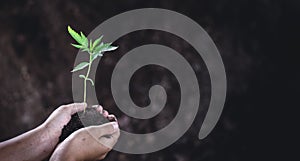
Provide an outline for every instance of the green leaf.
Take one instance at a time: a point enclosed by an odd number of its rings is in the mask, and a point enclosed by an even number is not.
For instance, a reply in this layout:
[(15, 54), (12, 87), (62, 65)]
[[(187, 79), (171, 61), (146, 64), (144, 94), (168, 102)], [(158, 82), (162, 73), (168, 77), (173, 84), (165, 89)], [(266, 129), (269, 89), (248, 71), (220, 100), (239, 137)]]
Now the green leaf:
[(83, 43), (83, 41), (80, 35), (69, 26), (68, 27), (68, 31), (69, 33), (73, 38), (75, 40), (80, 44), (82, 45)]
[(87, 48), (83, 48), (82, 51), (90, 52), (89, 51), (89, 49)]
[(89, 65), (89, 63), (87, 62), (83, 62), (79, 64), (70, 72), (75, 72), (83, 69)]
[(92, 79), (88, 78), (86, 79), (89, 80), (92, 85), (93, 87), (94, 85), (94, 83)]
[(85, 75), (79, 75), (79, 77), (85, 79)]
[(82, 45), (76, 44), (72, 44), (72, 43), (70, 44), (76, 48), (81, 49), (84, 47)]
[(103, 49), (107, 47), (107, 45), (102, 43), (101, 44), (97, 46), (94, 50), (94, 53), (101, 53)]
[(92, 46), (93, 42), (92, 44), (92, 39), (90, 39), (89, 48), (92, 52)]
[(104, 45), (104, 49), (105, 48), (109, 47), (112, 43), (105, 43)]
[(100, 51), (102, 53), (103, 52), (116, 50), (118, 47), (116, 46), (109, 46), (113, 43), (105, 43), (107, 44), (99, 45), (100, 46), (96, 47), (95, 52), (99, 53)]
[(97, 39), (95, 40), (92, 46), (94, 48), (100, 43), (103, 37), (103, 35), (101, 36)]
[(88, 47), (88, 40), (86, 36), (81, 32), (79, 33), (81, 33), (81, 37), (83, 42), (82, 44), (86, 47)]
[(117, 46), (109, 46), (105, 48), (101, 51), (103, 52), (112, 51), (117, 49), (119, 47)]

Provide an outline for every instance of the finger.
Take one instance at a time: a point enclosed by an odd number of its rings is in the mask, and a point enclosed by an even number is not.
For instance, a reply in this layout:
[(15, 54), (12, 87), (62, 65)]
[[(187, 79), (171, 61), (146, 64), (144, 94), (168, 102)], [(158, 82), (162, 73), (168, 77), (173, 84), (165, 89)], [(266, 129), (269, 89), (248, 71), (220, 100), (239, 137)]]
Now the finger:
[(86, 103), (73, 103), (71, 104), (63, 105), (59, 107), (59, 111), (65, 111), (72, 115), (73, 114), (80, 111), (83, 111), (84, 109), (87, 105)]
[(111, 114), (107, 116), (108, 120), (111, 121), (117, 121), (117, 118), (112, 114)]
[(87, 104), (85, 103), (75, 103), (67, 105), (70, 110), (71, 114), (73, 114), (77, 112), (82, 111), (87, 107)]
[(103, 112), (103, 107), (100, 105), (93, 105), (92, 107), (96, 108), (97, 111), (102, 114)]
[(110, 114), (105, 110), (103, 110), (103, 116), (106, 117)]

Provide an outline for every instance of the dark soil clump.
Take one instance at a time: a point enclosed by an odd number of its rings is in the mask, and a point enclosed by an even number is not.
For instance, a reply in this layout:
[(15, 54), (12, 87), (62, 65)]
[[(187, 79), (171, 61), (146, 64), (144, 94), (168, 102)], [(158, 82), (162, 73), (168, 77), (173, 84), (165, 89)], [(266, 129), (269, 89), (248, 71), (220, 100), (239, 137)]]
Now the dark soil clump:
[(96, 125), (100, 125), (109, 122), (110, 121), (106, 118), (94, 108), (90, 107), (86, 108), (85, 112), (79, 112), (72, 115), (71, 119), (67, 125), (66, 124), (62, 130), (62, 133), (60, 137), (59, 138), (59, 143), (63, 141), (64, 140), (75, 131), (84, 127)]

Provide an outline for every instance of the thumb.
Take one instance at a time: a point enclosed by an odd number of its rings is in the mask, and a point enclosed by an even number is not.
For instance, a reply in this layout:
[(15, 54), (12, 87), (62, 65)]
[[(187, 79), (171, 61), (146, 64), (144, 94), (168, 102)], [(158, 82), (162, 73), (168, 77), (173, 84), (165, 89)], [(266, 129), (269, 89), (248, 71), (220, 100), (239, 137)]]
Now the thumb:
[(108, 136), (113, 134), (114, 133), (119, 131), (119, 127), (117, 122), (111, 122), (98, 126), (91, 126), (87, 128), (89, 132), (90, 132), (94, 135), (97, 135), (98, 137), (99, 138), (103, 136)]
[(108, 148), (108, 150), (111, 150), (117, 141), (119, 137), (120, 133), (119, 127), (117, 122), (111, 122), (98, 126), (92, 126), (85, 128), (89, 133), (89, 134), (97, 140), (97, 142), (104, 146)]
[[(112, 131), (107, 132), (105, 135), (101, 135), (103, 136), (99, 138), (99, 143), (103, 145), (109, 149), (111, 150), (116, 143), (119, 137), (120, 133), (120, 131), (118, 127), (117, 128), (117, 129), (112, 132)], [(113, 122), (111, 123), (116, 123), (117, 127), (118, 126), (117, 122)]]
[(98, 142), (109, 149), (110, 150), (111, 150), (118, 140), (120, 134), (119, 130), (118, 132), (116, 132), (108, 137), (100, 137)]
[(101, 127), (101, 129), (102, 133), (101, 131), (102, 136), (111, 135), (116, 132), (119, 131), (119, 126), (117, 122), (110, 122), (99, 126), (99, 130)]

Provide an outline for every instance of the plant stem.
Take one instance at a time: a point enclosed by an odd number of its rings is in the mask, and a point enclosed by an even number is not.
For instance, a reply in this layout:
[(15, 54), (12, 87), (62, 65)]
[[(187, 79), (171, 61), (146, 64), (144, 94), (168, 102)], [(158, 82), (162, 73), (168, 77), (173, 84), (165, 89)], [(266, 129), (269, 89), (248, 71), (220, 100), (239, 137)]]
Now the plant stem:
[(89, 55), (89, 61), (88, 70), (85, 77), (84, 82), (84, 103), (88, 103), (86, 101), (87, 88), (86, 83), (87, 85), (87, 79), (89, 76), (90, 71), (92, 63), (92, 55), (93, 54), (89, 53), (90, 57)]

